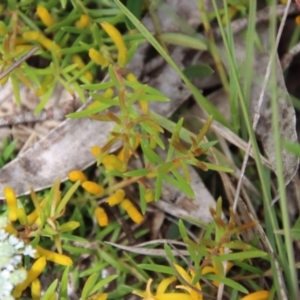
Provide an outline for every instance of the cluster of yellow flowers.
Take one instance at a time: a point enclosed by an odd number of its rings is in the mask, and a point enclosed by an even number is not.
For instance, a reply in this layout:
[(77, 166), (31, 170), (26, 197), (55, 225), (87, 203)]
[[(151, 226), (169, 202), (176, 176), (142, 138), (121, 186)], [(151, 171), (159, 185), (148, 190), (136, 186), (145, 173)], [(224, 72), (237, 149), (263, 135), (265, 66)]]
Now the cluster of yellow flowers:
[[(134, 222), (138, 224), (142, 222), (144, 218), (134, 205), (129, 199), (125, 198), (125, 193), (124, 189), (117, 189), (114, 193), (107, 198), (106, 203), (110, 206), (120, 205), (122, 208)], [(80, 181), (83, 189), (92, 194), (96, 196), (103, 196), (105, 193), (105, 189), (100, 185), (92, 181), (88, 181), (86, 177), (81, 170), (72, 170), (68, 175), (69, 180), (73, 182)], [(102, 163), (106, 170), (111, 170), (124, 171), (122, 159), (123, 154), (123, 150), (121, 150), (118, 155), (108, 154), (103, 158)], [(98, 222), (99, 226), (108, 226), (108, 217), (105, 211), (102, 207), (95, 207), (94, 214)], [(92, 154), (97, 158), (98, 158), (101, 152), (101, 148), (97, 146), (93, 146), (91, 150)], [(153, 201), (153, 193), (151, 198), (151, 192), (148, 191), (147, 196), (148, 202)]]
[[(185, 284), (175, 286), (174, 288), (186, 291), (187, 293), (180, 292), (176, 291), (170, 292), (166, 292), (167, 288), (174, 282), (178, 279), (174, 276), (163, 279), (158, 285), (156, 293), (152, 295), (151, 288), (151, 284), (153, 280), (149, 278), (145, 291), (133, 291), (133, 293), (139, 296), (144, 300), (199, 300), (203, 300), (202, 290), (201, 286), (199, 282), (193, 283), (196, 274), (195, 270), (191, 269), (189, 274), (180, 266), (174, 263), (174, 267), (183, 279)], [(247, 295), (241, 298), (241, 300), (267, 300), (270, 294), (268, 291), (262, 290)], [(202, 274), (210, 273), (212, 269), (205, 269), (209, 267), (204, 267)], [(213, 273), (217, 273), (216, 269), (214, 269)]]
[[(27, 31), (20, 34), (7, 35), (10, 48), (6, 56), (10, 57), (12, 55), (16, 56), (27, 52), (33, 48), (34, 44), (39, 44), (42, 48), (54, 53), (59, 58), (63, 57), (60, 52), (61, 48), (55, 41), (47, 37), (40, 31), (33, 30)], [(117, 61), (120, 68), (125, 67), (128, 59), (128, 52), (120, 32), (112, 25), (106, 22), (100, 24), (107, 34), (112, 40), (118, 50)], [(114, 54), (110, 53), (103, 47), (99, 50), (92, 47), (88, 53), (91, 60), (96, 64), (105, 67), (114, 62)], [(48, 28), (55, 25), (56, 21), (46, 7), (38, 5), (36, 10), (36, 14), (44, 25), (44, 26)], [(47, 92), (49, 85), (54, 81), (54, 75), (45, 75), (41, 83), (41, 87), (36, 90), (36, 96), (42, 96)], [(92, 24), (90, 17), (85, 14), (81, 14), (78, 19), (74, 24), (76, 28), (82, 29), (86, 28)], [(80, 55), (75, 54), (70, 57), (72, 62), (77, 65), (77, 68), (80, 72), (86, 65)], [(8, 30), (2, 21), (0, 23), (0, 35), (5, 36), (8, 32)], [(90, 71), (86, 71), (83, 75), (87, 81), (92, 82), (94, 77)], [(30, 88), (32, 87), (31, 83), (22, 75), (21, 81)], [(9, 77), (7, 76), (1, 80), (0, 84), (5, 84)], [(9, 60), (4, 63), (9, 65)]]
[[(8, 218), (10, 222), (4, 228), (5, 231), (10, 234), (28, 240), (29, 232), (37, 229), (41, 223), (42, 216), (39, 209), (36, 208), (34, 211), (27, 215), (23, 206), (17, 200), (14, 190), (9, 187), (5, 187), (3, 192), (5, 197), (8, 209)], [(37, 259), (27, 273), (27, 277), (25, 281), (17, 285), (14, 290), (13, 295), (17, 298), (21, 297), (22, 293), (27, 287), (31, 285), (31, 291), (34, 299), (40, 299), (41, 291), (41, 286), (39, 280), (37, 279), (46, 267), (47, 260), (65, 266), (71, 266), (73, 263), (70, 257), (68, 256), (45, 249), (40, 246), (35, 247), (36, 253), (35, 258)], [(20, 223), (25, 230), (22, 232), (16, 230), (14, 225), (17, 220)], [(40, 203), (40, 207), (44, 207), (46, 203), (46, 198)], [(56, 203), (56, 207), (60, 204)]]

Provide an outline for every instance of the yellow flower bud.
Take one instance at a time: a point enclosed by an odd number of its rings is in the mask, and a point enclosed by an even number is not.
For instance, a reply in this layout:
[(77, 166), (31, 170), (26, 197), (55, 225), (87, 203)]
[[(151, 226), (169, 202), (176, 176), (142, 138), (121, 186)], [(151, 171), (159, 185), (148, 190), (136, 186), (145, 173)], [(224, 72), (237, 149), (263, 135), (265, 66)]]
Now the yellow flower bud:
[[(81, 57), (78, 55), (73, 55), (72, 58), (72, 62), (76, 64), (77, 64), (77, 68), (80, 70), (82, 70), (85, 66), (85, 64)], [(87, 80), (91, 82), (93, 79), (93, 74), (92, 76), (91, 72), (88, 71), (84, 73), (84, 77), (85, 76)]]
[(106, 300), (108, 296), (108, 294), (104, 293), (95, 293), (97, 294), (93, 294), (93, 295), (88, 297), (87, 300)]
[(24, 208), (25, 207), (21, 207), (17, 209), (17, 217), (21, 225), (24, 225), (28, 224), (27, 215)]
[(147, 179), (151, 179), (157, 177), (157, 173), (153, 172), (149, 173), (145, 176)]
[(297, 16), (295, 19), (296, 24), (299, 25), (300, 25), (300, 16)]
[(93, 80), (93, 76), (91, 72), (89, 71), (88, 71), (84, 73), (84, 77), (90, 82), (94, 81)]
[(13, 189), (9, 187), (5, 187), (3, 192), (8, 206), (8, 213), (9, 211), (8, 217), (10, 221), (16, 221), (17, 219), (17, 208), (18, 210), (17, 204), (17, 200)]
[(143, 217), (139, 211), (136, 208), (133, 204), (129, 199), (124, 199), (120, 204), (121, 206), (126, 212), (133, 221), (138, 224), (142, 222), (144, 218)]
[(36, 250), (38, 251), (38, 255), (42, 256), (43, 257), (48, 261), (51, 261), (57, 264), (63, 265), (66, 266), (72, 266), (73, 264), (73, 262), (70, 257), (69, 257), (65, 255), (53, 252), (45, 249), (40, 246), (36, 246)]
[(20, 54), (23, 52), (27, 52), (31, 50), (34, 46), (35, 45), (22, 44), (24, 45), (19, 45), (15, 47), (16, 54), (19, 53), (17, 54), (21, 53)]
[(122, 189), (117, 190), (113, 195), (112, 195), (108, 198), (106, 202), (107, 202), (109, 206), (114, 206), (122, 202), (125, 196), (125, 191)]
[(124, 67), (126, 66), (128, 58), (128, 52), (122, 36), (118, 30), (112, 25), (106, 22), (102, 22), (104, 23), (101, 23), (102, 28), (103, 28), (113, 41), (115, 44), (118, 50), (118, 62), (119, 66), (123, 68)]
[(62, 48), (59, 46), (53, 41), (45, 37), (44, 35), (37, 31), (26, 31), (28, 32), (24, 32), (23, 35), (22, 35), (25, 40), (33, 41), (37, 41), (45, 48), (49, 51), (51, 51), (53, 47), (55, 51), (55, 52), (58, 57), (62, 57), (60, 56), (62, 55), (57, 52)]
[(26, 43), (28, 41), (26, 40), (22, 37), (18, 36), (16, 36), (14, 40), (14, 44), (17, 46), (18, 45), (22, 45)]
[(0, 85), (3, 85), (7, 83), (9, 76), (10, 75), (7, 75), (0, 80)]
[(37, 8), (36, 13), (39, 17), (44, 25), (47, 27), (49, 27), (53, 25), (54, 23), (53, 19), (49, 12), (45, 7), (38, 5)]
[(114, 92), (113, 88), (108, 88), (103, 94), (102, 96), (108, 99), (109, 99), (113, 98), (114, 94)]
[(138, 82), (137, 78), (136, 77), (133, 73), (129, 73), (126, 75), (126, 79), (131, 82)]
[(2, 35), (2, 36), (6, 35), (7, 31), (7, 28), (5, 24), (1, 21), (0, 24), (0, 35)]
[(104, 57), (101, 53), (93, 48), (91, 48), (88, 54), (91, 60), (98, 65), (105, 67), (107, 67), (109, 64), (109, 60)]
[(91, 152), (94, 157), (97, 158), (100, 156), (101, 152), (101, 147), (97, 146), (92, 146), (91, 148)]
[(59, 226), (59, 232), (61, 233), (75, 230), (77, 228), (80, 226), (80, 223), (75, 221), (70, 221), (66, 223)]
[(140, 100), (139, 103), (141, 110), (143, 113), (144, 114), (148, 114), (149, 102), (144, 100)]
[(52, 74), (48, 74), (44, 76), (41, 83), (41, 88), (37, 89), (35, 93), (37, 97), (44, 95), (47, 91), (49, 86), (53, 81), (54, 78)]
[(68, 179), (73, 182), (80, 181), (83, 183), (83, 182), (87, 181), (87, 179), (83, 172), (82, 172), (79, 170), (74, 170), (68, 173)]
[(99, 226), (104, 227), (108, 225), (108, 217), (105, 211), (102, 207), (97, 207), (94, 212), (94, 214), (96, 218), (99, 225)]
[(19, 234), (18, 233), (18, 232), (10, 223), (6, 223), (8, 224), (4, 227), (4, 230), (10, 234), (15, 235)]
[(90, 181), (84, 181), (86, 182), (82, 183), (82, 187), (88, 192), (90, 193), (98, 196), (102, 195), (104, 191), (103, 187), (94, 182)]
[(262, 291), (258, 291), (247, 295), (247, 296), (242, 297), (241, 300), (265, 300), (269, 299), (270, 293), (269, 291), (263, 290)]
[(75, 27), (79, 28), (83, 28), (82, 29), (87, 27), (89, 24), (90, 20), (88, 15), (83, 14), (79, 17), (81, 18), (75, 23)]
[(110, 154), (110, 155), (105, 156), (102, 161), (103, 164), (106, 170), (117, 170), (121, 171), (123, 168), (123, 164), (121, 160), (115, 155), (114, 154)]
[(147, 190), (146, 188), (145, 196), (146, 202), (149, 203), (153, 201), (154, 199), (154, 195), (153, 190), (148, 188)]
[(71, 57), (73, 63), (77, 64), (77, 68), (80, 70), (84, 68), (85, 66), (85, 64), (79, 55), (73, 55), (72, 58)]
[(37, 279), (36, 279), (32, 282), (31, 287), (31, 296), (33, 300), (39, 300), (41, 297), (41, 285), (39, 280)]
[(24, 282), (21, 283), (16, 286), (13, 293), (14, 297), (19, 298), (24, 290), (42, 273), (46, 266), (46, 258), (42, 256), (34, 262), (30, 270), (28, 271), (27, 276), (27, 277)]
[[(125, 151), (124, 147), (122, 147), (118, 154), (118, 158), (123, 162), (124, 161), (124, 157)], [(136, 138), (134, 149), (135, 151), (140, 144), (140, 139), (138, 138)], [(129, 157), (133, 154), (132, 153), (130, 150)]]

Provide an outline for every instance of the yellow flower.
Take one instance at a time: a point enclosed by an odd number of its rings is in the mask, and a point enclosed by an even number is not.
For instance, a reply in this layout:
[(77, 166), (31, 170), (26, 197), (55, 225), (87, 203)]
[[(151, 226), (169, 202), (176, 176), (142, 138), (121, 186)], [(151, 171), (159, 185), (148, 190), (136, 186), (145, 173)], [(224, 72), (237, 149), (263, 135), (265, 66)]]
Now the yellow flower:
[(138, 224), (142, 222), (144, 218), (143, 217), (139, 211), (136, 208), (133, 204), (129, 199), (124, 199), (120, 204), (121, 206), (126, 212), (133, 221)]
[(17, 211), (18, 209), (17, 204), (17, 200), (14, 191), (11, 187), (5, 187), (3, 192), (8, 206), (8, 217), (10, 221), (16, 221), (17, 219)]
[(41, 82), (41, 88), (37, 89), (35, 93), (36, 95), (37, 96), (41, 96), (45, 94), (49, 88), (49, 85), (53, 82), (54, 78), (55, 77), (51, 74), (46, 74), (48, 75), (45, 75)]
[(83, 183), (83, 182), (87, 181), (87, 179), (83, 172), (79, 170), (74, 170), (70, 172), (69, 171), (68, 176), (69, 180), (73, 182), (80, 181)]
[(122, 202), (125, 196), (125, 191), (122, 189), (118, 189), (120, 190), (117, 190), (114, 194), (109, 197), (108, 198), (106, 202), (107, 202), (109, 206), (113, 206), (118, 204)]
[(122, 36), (118, 30), (112, 25), (106, 22), (102, 22), (104, 23), (101, 23), (102, 28), (103, 28), (113, 41), (115, 44), (118, 50), (118, 63), (121, 68), (125, 67), (127, 63), (128, 57), (127, 49)]
[[(193, 278), (195, 277), (195, 271), (191, 270), (190, 272), (192, 276), (191, 276), (180, 266), (176, 264), (174, 264), (174, 266), (179, 274), (185, 279), (185, 281), (192, 285)], [(187, 291), (190, 295), (192, 300), (202, 300), (203, 298), (203, 296), (190, 287), (186, 285), (178, 285), (180, 286), (176, 286), (176, 288), (183, 289)], [(197, 283), (193, 285), (200, 293), (201, 291), (201, 287), (199, 282), (197, 282)]]
[(75, 27), (79, 28), (83, 28), (82, 29), (87, 27), (89, 24), (90, 20), (88, 15), (83, 14), (79, 17), (81, 18), (75, 23)]
[[(125, 150), (123, 146), (122, 148), (119, 152), (118, 154), (118, 158), (123, 162), (125, 157)], [(140, 139), (138, 136), (135, 141), (135, 144), (133, 148), (135, 151), (140, 144)], [(129, 151), (129, 157), (133, 154), (132, 151)]]
[(97, 146), (92, 146), (91, 148), (91, 152), (94, 157), (98, 159), (99, 155), (100, 157), (101, 151), (101, 147)]
[(37, 279), (36, 279), (32, 282), (31, 287), (31, 295), (33, 300), (39, 300), (41, 297), (41, 285), (39, 280)]
[(21, 207), (17, 209), (17, 217), (21, 225), (27, 225), (28, 223), (27, 215), (25, 210), (24, 207)]
[(0, 25), (0, 34), (1, 36), (5, 36), (6, 35), (8, 31), (6, 26), (1, 20)]
[[(80, 70), (82, 70), (85, 66), (85, 64), (82, 59), (79, 55), (73, 55), (72, 58), (71, 57), (73, 63), (77, 64), (77, 68)], [(84, 77), (90, 82), (93, 80), (93, 76), (91, 72), (88, 71), (84, 73)]]
[(12, 235), (17, 235), (18, 233), (18, 231), (9, 223), (7, 223), (7, 224), (4, 228), (5, 231)]
[(36, 246), (36, 251), (37, 249), (38, 253), (37, 255), (39, 255), (43, 257), (48, 261), (51, 261), (57, 264), (63, 265), (66, 266), (72, 266), (73, 264), (73, 262), (70, 257), (69, 257), (65, 255), (53, 252), (45, 249), (40, 246)]
[(90, 193), (98, 196), (102, 195), (104, 191), (103, 187), (94, 182), (90, 181), (84, 181), (86, 182), (82, 183), (82, 187), (88, 192)]
[(37, 31), (28, 31), (23, 33), (23, 38), (26, 40), (32, 41), (36, 41), (38, 42), (45, 48), (49, 51), (51, 51), (53, 47), (54, 51), (55, 49), (55, 53), (59, 58), (62, 55), (57, 52), (62, 48), (59, 46), (53, 41), (45, 37), (44, 35)]
[(36, 13), (39, 17), (45, 26), (48, 27), (52, 26), (54, 23), (53, 19), (51, 15), (47, 9), (45, 7), (38, 5), (37, 8)]
[(104, 293), (97, 293), (93, 295), (88, 297), (87, 300), (106, 300), (108, 296), (108, 294)]
[(135, 290), (134, 289), (133, 294), (140, 296), (143, 300), (194, 300), (191, 296), (187, 294), (174, 292), (175, 293), (165, 293), (165, 292), (169, 285), (175, 281), (176, 281), (176, 277), (170, 277), (163, 280), (162, 280), (158, 286), (157, 291), (155, 295), (153, 295), (151, 291), (151, 287), (152, 279), (149, 279), (147, 283), (146, 290), (145, 292), (141, 291), (137, 291)]
[(106, 170), (117, 170), (122, 171), (123, 167), (123, 162), (115, 155), (114, 154), (110, 154), (110, 155), (105, 156), (102, 161), (102, 163), (104, 166)]
[(136, 77), (133, 73), (129, 73), (126, 75), (126, 79), (131, 82), (138, 82), (137, 78)]
[(94, 214), (96, 218), (99, 225), (99, 226), (103, 227), (108, 225), (108, 217), (105, 211), (102, 207), (97, 207), (94, 212)]
[(154, 194), (152, 189), (148, 188), (147, 190), (146, 188), (145, 196), (146, 202), (149, 203), (153, 201), (154, 199)]
[(107, 67), (109, 64), (109, 60), (103, 56), (100, 52), (93, 48), (91, 48), (88, 54), (91, 60), (98, 65), (105, 67)]
[(264, 290), (260, 291), (258, 291), (247, 295), (247, 296), (242, 297), (241, 300), (268, 300), (269, 298), (270, 293), (268, 291)]
[(46, 258), (43, 256), (42, 256), (34, 262), (30, 270), (28, 271), (27, 276), (27, 277), (24, 282), (21, 283), (16, 286), (13, 293), (14, 297), (19, 298), (24, 290), (42, 273), (46, 266)]
[[(139, 102), (141, 109), (144, 114), (147, 114), (148, 112), (148, 110), (149, 102), (144, 100), (139, 100)], [(139, 82), (138, 81), (136, 77), (133, 73), (129, 73), (126, 75), (126, 79), (131, 82), (135, 83)]]
[(295, 21), (297, 25), (300, 25), (300, 16), (296, 16), (298, 17), (295, 17)]
[[(204, 275), (210, 273), (214, 273), (216, 275), (220, 275), (220, 273), (215, 263), (213, 261), (212, 266), (207, 266), (203, 268), (202, 274)], [(228, 261), (226, 269), (226, 273), (232, 268), (234, 264)], [(213, 282), (212, 280), (213, 286), (214, 284), (217, 288), (219, 286), (219, 282), (214, 280)], [(219, 251), (221, 252), (222, 255), (223, 253), (223, 251)]]

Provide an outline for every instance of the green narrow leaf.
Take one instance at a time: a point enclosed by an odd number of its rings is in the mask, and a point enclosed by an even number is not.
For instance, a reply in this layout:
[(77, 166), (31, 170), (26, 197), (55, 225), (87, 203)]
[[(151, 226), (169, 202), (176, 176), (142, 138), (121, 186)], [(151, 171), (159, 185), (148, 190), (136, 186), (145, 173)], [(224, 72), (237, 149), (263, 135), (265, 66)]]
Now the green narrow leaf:
[(235, 281), (232, 280), (228, 278), (219, 276), (214, 274), (209, 273), (202, 276), (204, 277), (210, 281), (212, 281), (214, 280), (218, 282), (223, 283), (228, 286), (234, 289), (243, 293), (247, 294), (249, 293), (247, 289), (240, 284)]
[(268, 253), (262, 251), (256, 250), (254, 251), (246, 251), (234, 253), (231, 253), (218, 256), (216, 259), (220, 259), (222, 261), (241, 260), (244, 260), (254, 258), (263, 258), (268, 259), (269, 257)]
[[(126, 5), (126, 6), (131, 13), (139, 20), (141, 16), (142, 11), (143, 1), (142, 0), (138, 1), (134, 0), (127, 0)], [(128, 17), (126, 17), (125, 22), (126, 24), (128, 29), (131, 30), (135, 29), (135, 27), (133, 23), (132, 23)]]
[(206, 77), (214, 73), (214, 71), (209, 65), (200, 63), (198, 64), (193, 65), (186, 67), (183, 71), (183, 72), (187, 77), (191, 79), (194, 78), (201, 78)]
[(196, 34), (193, 36), (188, 35), (180, 33), (176, 32), (178, 33), (163, 33), (159, 35), (159, 39), (167, 43), (175, 45), (181, 46), (198, 50), (207, 50), (207, 46), (205, 42), (202, 40), (202, 36), (198, 34)]
[(147, 206), (147, 203), (145, 198), (146, 190), (145, 186), (143, 184), (139, 183), (139, 188), (140, 202), (140, 206), (142, 214), (145, 214)]
[(293, 143), (286, 141), (284, 141), (283, 145), (285, 149), (299, 157), (300, 157), (300, 144), (298, 143)]
[(96, 114), (110, 107), (112, 105), (104, 104), (103, 104), (99, 102), (99, 105), (90, 109), (88, 109), (80, 111), (73, 113), (72, 113), (65, 115), (69, 118), (81, 118), (86, 117), (91, 115)]
[(40, 113), (41, 111), (45, 106), (47, 102), (52, 94), (54, 90), (55, 85), (54, 83), (50, 85), (49, 85), (46, 92), (43, 96), (41, 100), (35, 109), (34, 114), (36, 115)]
[(4, 147), (3, 145), (3, 148), (2, 155), (5, 161), (6, 161), (10, 158), (12, 158), (14, 150), (15, 150), (17, 144), (17, 140), (14, 140), (6, 146)]
[(19, 90), (19, 85), (18, 80), (14, 74), (12, 73), (11, 72), (10, 78), (12, 83), (13, 91), (16, 102), (16, 103), (19, 107), (21, 104), (21, 100)]
[(142, 150), (148, 161), (149, 161), (153, 164), (159, 163), (158, 164), (164, 163), (163, 162), (163, 161), (150, 147), (148, 143), (145, 142), (147, 141), (141, 140), (141, 146)]
[(175, 257), (173, 255), (171, 249), (169, 245), (165, 243), (164, 245), (164, 249), (166, 253), (167, 259), (168, 257), (168, 262), (173, 264), (176, 263)]
[(81, 87), (87, 90), (96, 91), (98, 91), (105, 90), (114, 86), (114, 83), (111, 81), (107, 81), (109, 82), (96, 83), (95, 85), (94, 83), (90, 84), (85, 84), (81, 85)]
[(156, 179), (155, 190), (155, 201), (158, 201), (160, 198), (162, 191), (163, 178), (163, 174), (158, 174)]
[(58, 284), (58, 279), (55, 279), (48, 288), (47, 290), (41, 299), (44, 300), (51, 300), (54, 292), (55, 292)]
[(195, 195), (193, 190), (189, 184), (190, 183), (187, 183), (185, 179), (178, 171), (173, 169), (172, 172), (172, 173), (175, 177), (174, 179), (173, 177), (166, 175), (164, 175), (163, 178), (165, 180), (176, 188), (180, 190), (184, 193), (189, 197), (193, 199), (195, 198)]
[(57, 208), (56, 209), (55, 214), (58, 215), (60, 214), (63, 209), (66, 205), (67, 203), (78, 188), (82, 182), (78, 181), (77, 182), (73, 184), (71, 188), (69, 188), (69, 189), (63, 198), (60, 202)]
[(106, 263), (100, 263), (99, 260), (96, 264), (96, 265), (93, 266), (80, 272), (79, 277), (79, 278), (83, 278), (91, 275), (95, 273), (100, 273), (103, 269), (107, 267), (109, 265)]
[(225, 166), (211, 164), (211, 163), (201, 161), (201, 163), (205, 165), (209, 170), (213, 170), (222, 172), (226, 172), (230, 173), (233, 172), (233, 169), (230, 168)]
[(115, 274), (113, 275), (112, 275), (101, 280), (94, 286), (91, 292), (91, 294), (92, 294), (99, 291), (102, 288), (108, 284), (112, 281), (119, 277), (119, 274)]
[(123, 174), (124, 176), (133, 177), (137, 177), (144, 176), (150, 173), (151, 172), (147, 169), (140, 169), (138, 170), (130, 171)]
[(79, 299), (83, 300), (87, 299), (89, 295), (91, 295), (94, 285), (95, 287), (96, 282), (98, 279), (100, 274), (99, 273), (95, 273), (90, 276), (89, 277), (85, 283), (81, 294), (81, 298)]
[(70, 268), (68, 267), (66, 267), (64, 271), (60, 282), (60, 286), (59, 293), (60, 299), (65, 298), (63, 299), (68, 299), (68, 290), (69, 272)]
[(110, 64), (108, 70), (111, 81), (113, 82), (115, 87), (119, 90), (121, 89), (121, 85), (119, 81), (116, 76), (114, 67), (111, 65)]
[(149, 271), (153, 271), (157, 273), (159, 272), (164, 274), (173, 275), (174, 273), (173, 269), (171, 267), (155, 264), (139, 264), (138, 266), (142, 269), (148, 270)]

